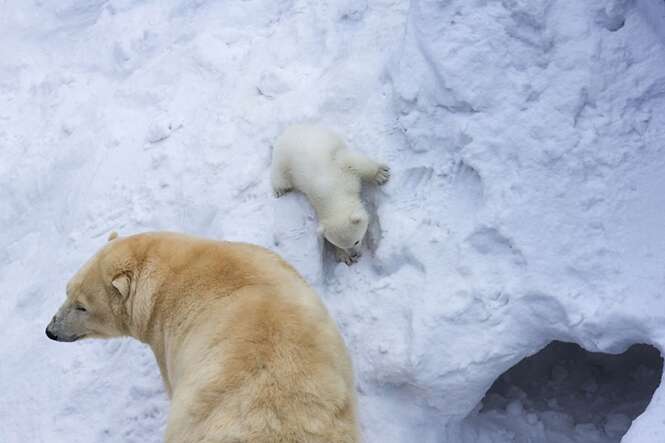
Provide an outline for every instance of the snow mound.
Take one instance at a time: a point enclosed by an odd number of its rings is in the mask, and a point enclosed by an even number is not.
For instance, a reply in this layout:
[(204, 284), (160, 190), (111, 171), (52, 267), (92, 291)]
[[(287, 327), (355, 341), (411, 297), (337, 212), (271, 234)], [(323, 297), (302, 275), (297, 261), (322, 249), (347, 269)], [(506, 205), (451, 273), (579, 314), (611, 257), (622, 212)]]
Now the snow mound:
[[(489, 409), (471, 420), (487, 390), (504, 371), (554, 340), (577, 343), (590, 352), (620, 353), (636, 342), (664, 348), (665, 178), (665, 3), (648, 0), (530, 1), (445, 1), (167, 0), (65, 0), (57, 2), (6, 0), (0, 18), (0, 282), (0, 312), (6, 331), (0, 350), (0, 440), (4, 442), (160, 442), (168, 406), (150, 350), (130, 340), (57, 344), (47, 341), (43, 329), (63, 298), (65, 282), (113, 229), (126, 233), (163, 229), (262, 244), (284, 255), (318, 289), (345, 336), (355, 362), (364, 436), (367, 442), (508, 442), (514, 438), (478, 421), (493, 414)], [(300, 195), (273, 200), (269, 187), (270, 144), (288, 123), (313, 120), (337, 128), (353, 148), (392, 165), (392, 182), (365, 195), (375, 217), (364, 259), (352, 267), (336, 264), (315, 236), (315, 216)], [(601, 426), (552, 417), (572, 432), (624, 434), (623, 443), (665, 442), (665, 392), (660, 386), (639, 418), (621, 411)], [(545, 420), (521, 399), (506, 397), (504, 424)]]

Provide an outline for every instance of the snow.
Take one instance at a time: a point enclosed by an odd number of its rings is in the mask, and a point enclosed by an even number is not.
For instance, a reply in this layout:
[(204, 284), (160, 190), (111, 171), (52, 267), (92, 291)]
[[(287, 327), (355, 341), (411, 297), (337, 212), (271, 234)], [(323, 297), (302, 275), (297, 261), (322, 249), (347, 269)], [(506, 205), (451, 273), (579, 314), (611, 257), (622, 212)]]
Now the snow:
[[(610, 442), (629, 425), (623, 443), (665, 442), (665, 392), (659, 386), (643, 414), (627, 424), (625, 414), (606, 416), (603, 428), (568, 421), (553, 409), (529, 414), (522, 401), (507, 404), (508, 421), (494, 428), (475, 423), (483, 418), (477, 406), (503, 371), (557, 339), (577, 343), (589, 351), (619, 353), (638, 342), (664, 349), (665, 208), (665, 3), (653, 0), (526, 1), (411, 0), (340, 1), (67, 0), (57, 2), (5, 0), (0, 17), (0, 202), (0, 311), (5, 333), (0, 349), (0, 442), (160, 442), (169, 406), (150, 351), (132, 339), (61, 344), (47, 340), (43, 329), (63, 299), (66, 281), (115, 229), (122, 234), (165, 229), (265, 245), (284, 255), (319, 291), (344, 334), (355, 364), (364, 437), (366, 442), (492, 442), (527, 441), (521, 425), (545, 421)], [(390, 163), (394, 174), (389, 184), (365, 193), (375, 219), (363, 260), (350, 268), (336, 263), (315, 237), (315, 216), (301, 195), (272, 199), (269, 187), (270, 144), (287, 123), (315, 121), (336, 128), (353, 148)]]

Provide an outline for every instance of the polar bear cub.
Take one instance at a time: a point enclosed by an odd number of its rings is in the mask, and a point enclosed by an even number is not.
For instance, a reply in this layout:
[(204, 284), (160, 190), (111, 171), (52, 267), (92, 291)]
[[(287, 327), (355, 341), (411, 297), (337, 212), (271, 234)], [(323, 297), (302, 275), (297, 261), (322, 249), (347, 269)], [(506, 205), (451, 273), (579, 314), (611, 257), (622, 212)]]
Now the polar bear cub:
[(319, 220), (319, 233), (335, 246), (338, 259), (349, 265), (357, 261), (360, 255), (360, 246), (367, 230), (369, 216), (360, 198), (361, 180), (381, 185), (387, 182), (390, 177), (390, 170), (387, 165), (374, 161), (365, 156), (351, 151), (339, 135), (323, 127), (312, 125), (292, 125), (276, 141), (272, 156), (272, 186), (275, 196), (279, 197), (292, 190), (300, 191), (306, 196), (314, 208)]

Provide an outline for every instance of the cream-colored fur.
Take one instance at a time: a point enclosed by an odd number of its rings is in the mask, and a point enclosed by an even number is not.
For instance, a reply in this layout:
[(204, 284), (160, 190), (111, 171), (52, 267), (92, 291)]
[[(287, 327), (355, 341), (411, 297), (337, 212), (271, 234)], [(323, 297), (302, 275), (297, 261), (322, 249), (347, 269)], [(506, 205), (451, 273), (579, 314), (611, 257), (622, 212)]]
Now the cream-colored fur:
[(72, 341), (85, 337), (108, 337), (130, 335), (148, 344), (156, 356), (172, 404), (166, 434), (166, 443), (306, 443), (358, 442), (352, 367), (344, 344), (334, 323), (316, 294), (283, 259), (263, 248), (247, 244), (211, 241), (172, 233), (147, 233), (124, 238), (109, 237), (109, 242), (72, 278), (67, 288), (67, 299), (47, 328), (47, 336), (60, 341)]
[(384, 184), (390, 177), (389, 167), (351, 151), (337, 134), (323, 127), (311, 125), (295, 125), (286, 129), (276, 142), (272, 153), (272, 185), (274, 194), (278, 197), (294, 189), (304, 193), (317, 213), (320, 225), (320, 233), (335, 246), (339, 258), (349, 264), (355, 262), (360, 255), (360, 246), (368, 226), (368, 215), (361, 201), (360, 194), (362, 180), (370, 181), (376, 184)]

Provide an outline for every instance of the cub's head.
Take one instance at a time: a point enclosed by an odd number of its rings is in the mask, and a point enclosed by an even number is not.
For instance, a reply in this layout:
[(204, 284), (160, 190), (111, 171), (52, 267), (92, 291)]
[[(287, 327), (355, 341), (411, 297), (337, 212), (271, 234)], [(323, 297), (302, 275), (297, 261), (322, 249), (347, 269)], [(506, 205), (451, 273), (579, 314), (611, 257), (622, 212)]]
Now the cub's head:
[(133, 259), (127, 244), (121, 240), (116, 240), (118, 234), (112, 233), (109, 237), (109, 243), (87, 262), (68, 283), (66, 300), (53, 317), (46, 329), (46, 335), (55, 341), (69, 342), (92, 337), (103, 338), (127, 335), (128, 331), (127, 324), (126, 302), (131, 292), (131, 282), (130, 278)]
[(355, 209), (349, 214), (345, 214), (322, 221), (319, 231), (329, 242), (341, 249), (351, 252), (355, 252), (359, 251), (362, 240), (366, 233), (368, 226), (368, 214), (364, 208), (360, 207)]

